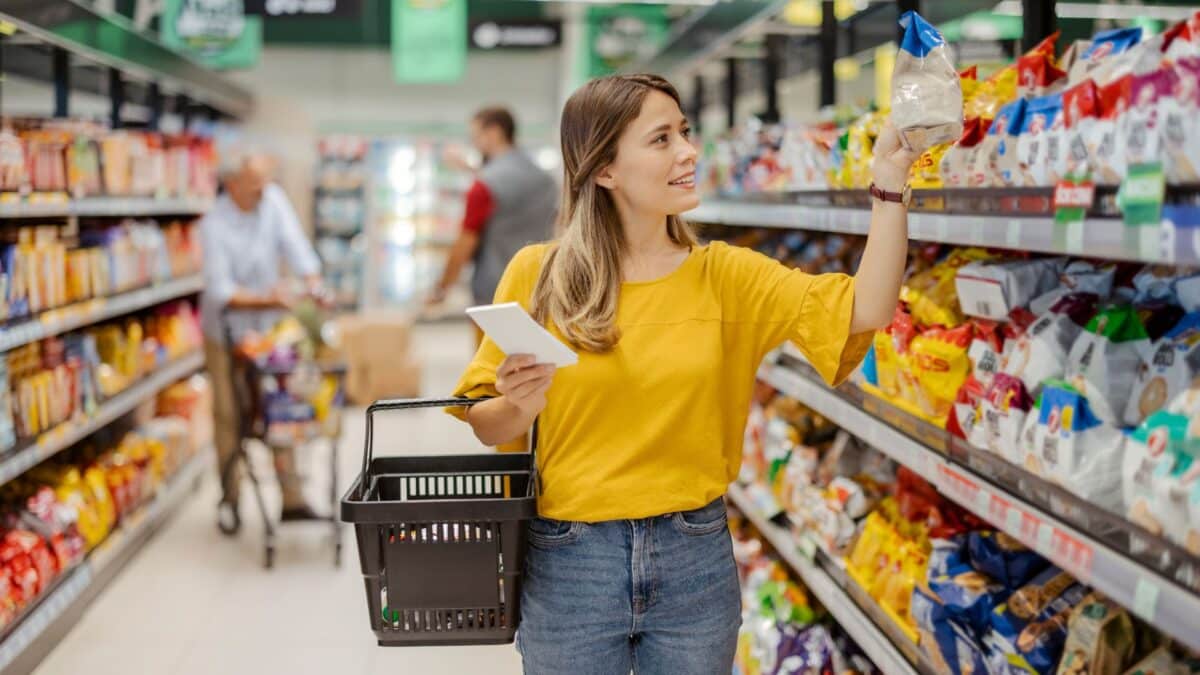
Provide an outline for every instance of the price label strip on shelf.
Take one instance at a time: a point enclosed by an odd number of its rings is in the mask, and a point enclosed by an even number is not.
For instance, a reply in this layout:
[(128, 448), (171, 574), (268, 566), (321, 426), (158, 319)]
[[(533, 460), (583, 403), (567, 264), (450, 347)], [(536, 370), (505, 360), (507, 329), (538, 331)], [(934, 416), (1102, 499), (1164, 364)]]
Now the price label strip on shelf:
[(1062, 180), (1054, 189), (1053, 203), (1056, 230), (1064, 237), (1062, 248), (1069, 253), (1082, 253), (1084, 249), (1084, 224), (1087, 212), (1093, 206), (1095, 195), (1095, 184), (1089, 179), (1082, 180)]

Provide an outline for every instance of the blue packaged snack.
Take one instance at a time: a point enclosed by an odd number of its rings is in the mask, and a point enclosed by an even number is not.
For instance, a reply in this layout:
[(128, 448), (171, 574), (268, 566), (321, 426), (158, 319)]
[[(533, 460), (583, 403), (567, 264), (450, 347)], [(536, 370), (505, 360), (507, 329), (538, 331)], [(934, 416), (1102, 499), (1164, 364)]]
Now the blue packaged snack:
[(1111, 55), (1122, 53), (1140, 42), (1142, 38), (1142, 27), (1131, 27), (1108, 30), (1097, 33), (1092, 39), (1092, 43), (1081, 55), (1080, 60), (1091, 62), (1097, 61)]
[(1049, 566), (1049, 561), (1003, 532), (971, 532), (968, 538), (967, 548), (971, 565), (975, 569), (1011, 590), (1021, 587)]
[(928, 588), (940, 604), (940, 608), (946, 619), (955, 622), (975, 635), (982, 635), (988, 629), (991, 614), (996, 606), (1007, 598), (1007, 589), (967, 565), (960, 565), (949, 570), (947, 574), (933, 578), (928, 581)]
[(947, 574), (950, 570), (961, 566), (966, 562), (964, 555), (966, 548), (966, 538), (960, 536), (948, 539), (931, 539), (931, 551), (928, 559), (927, 574), (928, 578), (934, 578)]
[(1084, 600), (1086, 590), (1072, 576), (1052, 565), (1019, 590), (1013, 593), (1006, 602), (997, 606), (991, 617), (991, 632), (983, 639), (989, 651), (989, 662), (999, 662), (997, 652), (1002, 654), (1004, 662), (1016, 668), (1010, 672), (1044, 674), (1053, 672), (1059, 661), (1067, 634), (1068, 622), (1071, 611)]
[(1036, 186), (1054, 185), (1066, 171), (1066, 156), (1064, 143), (1063, 98), (1061, 93), (1031, 99), (1028, 103), (1019, 133), (1018, 146), (1018, 155), (1025, 185)]
[(1019, 155), (1019, 133), (1023, 126), (1028, 104), (1025, 98), (1019, 98), (1000, 109), (988, 131), (988, 135), (983, 143), (983, 151), (988, 152), (991, 174), (999, 184), (1010, 186), (1023, 186), (1024, 180)]
[(986, 672), (985, 656), (970, 630), (949, 619), (939, 601), (928, 588), (922, 589), (919, 584), (911, 601), (911, 611), (918, 625), (919, 643), (922, 649), (930, 658), (937, 672), (948, 673), (955, 675), (978, 675)]
[(921, 152), (935, 145), (956, 141), (963, 133), (963, 105), (961, 83), (948, 47), (938, 30), (917, 13), (910, 11), (901, 16), (899, 24), (905, 30), (892, 73), (891, 119), (906, 147), (916, 152)]

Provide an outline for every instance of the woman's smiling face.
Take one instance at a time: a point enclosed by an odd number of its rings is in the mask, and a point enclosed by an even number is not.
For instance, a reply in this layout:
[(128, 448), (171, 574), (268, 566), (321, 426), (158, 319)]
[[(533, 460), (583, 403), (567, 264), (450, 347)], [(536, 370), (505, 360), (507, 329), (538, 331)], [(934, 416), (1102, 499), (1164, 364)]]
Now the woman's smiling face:
[(632, 212), (674, 215), (696, 208), (700, 203), (695, 187), (695, 175), (697, 152), (691, 141), (689, 123), (677, 104), (669, 95), (653, 90), (646, 96), (638, 116), (620, 133), (615, 160), (597, 178), (597, 183), (611, 191), (614, 199)]

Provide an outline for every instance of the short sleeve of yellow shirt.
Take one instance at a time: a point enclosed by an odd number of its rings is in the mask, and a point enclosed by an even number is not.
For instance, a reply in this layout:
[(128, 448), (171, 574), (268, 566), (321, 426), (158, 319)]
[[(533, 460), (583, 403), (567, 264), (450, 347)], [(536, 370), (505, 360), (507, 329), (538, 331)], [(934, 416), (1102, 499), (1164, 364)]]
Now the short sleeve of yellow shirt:
[[(543, 517), (589, 522), (641, 518), (698, 508), (723, 494), (740, 469), (743, 439), (757, 369), (767, 353), (785, 341), (794, 342), (829, 384), (841, 383), (858, 365), (871, 344), (872, 333), (849, 334), (854, 298), (854, 278), (841, 274), (808, 275), (748, 249), (717, 242), (694, 248), (682, 265), (663, 279), (622, 284), (616, 320), (622, 337), (611, 351), (599, 354), (581, 352), (579, 364), (556, 371), (539, 424), (538, 462), (543, 484), (538, 510)], [(548, 244), (524, 247), (510, 263), (496, 291), (495, 302), (518, 302), (527, 310)], [(505, 355), (486, 337), (453, 393), (460, 397), (495, 396), (496, 370)], [(450, 411), (463, 418), (462, 408)], [(547, 327), (561, 339), (556, 326)]]

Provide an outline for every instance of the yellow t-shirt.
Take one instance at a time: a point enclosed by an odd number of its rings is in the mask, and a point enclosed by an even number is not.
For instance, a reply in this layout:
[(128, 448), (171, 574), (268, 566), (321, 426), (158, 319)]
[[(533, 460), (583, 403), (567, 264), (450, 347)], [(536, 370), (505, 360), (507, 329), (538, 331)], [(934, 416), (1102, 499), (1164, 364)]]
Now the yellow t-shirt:
[[(841, 274), (808, 275), (748, 249), (717, 242), (694, 248), (679, 269), (656, 281), (623, 283), (616, 313), (621, 340), (609, 353), (580, 353), (579, 364), (556, 371), (539, 424), (538, 463), (543, 482), (538, 511), (546, 518), (589, 522), (642, 518), (701, 507), (721, 495), (737, 475), (741, 462), (743, 437), (757, 370), (766, 353), (789, 339), (794, 341), (828, 383), (840, 382), (857, 366), (870, 346), (872, 333), (849, 336), (854, 294), (854, 278)], [(516, 301), (528, 310), (547, 244), (524, 247), (509, 263), (495, 295), (496, 303)], [(455, 390), (455, 396), (495, 396), (496, 370), (505, 355), (486, 337)], [(555, 325), (549, 331), (563, 339)], [(450, 412), (463, 418), (462, 408)]]

